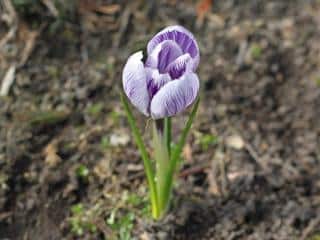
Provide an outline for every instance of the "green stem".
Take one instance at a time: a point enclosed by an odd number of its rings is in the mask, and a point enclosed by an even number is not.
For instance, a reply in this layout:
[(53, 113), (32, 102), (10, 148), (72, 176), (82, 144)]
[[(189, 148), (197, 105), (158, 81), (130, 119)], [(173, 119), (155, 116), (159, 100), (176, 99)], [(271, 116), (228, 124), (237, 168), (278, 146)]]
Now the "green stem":
[(168, 117), (166, 119), (165, 117), (164, 124), (164, 136), (166, 144), (167, 150), (170, 158), (171, 150), (171, 119), (172, 118)]
[(148, 185), (150, 190), (150, 196), (152, 212), (152, 215), (154, 219), (158, 219), (160, 216), (158, 198), (154, 175), (154, 171), (152, 165), (152, 164), (149, 158), (139, 130), (136, 125), (135, 120), (132, 113), (128, 103), (126, 99), (122, 93), (121, 95), (121, 100), (125, 110), (133, 135), (143, 160), (144, 167), (147, 178)]
[(158, 198), (159, 214), (161, 218), (167, 209), (167, 207), (166, 202), (161, 201), (163, 198), (163, 194), (164, 184), (166, 183), (166, 179), (165, 178), (169, 169), (170, 160), (164, 135), (162, 131), (158, 129), (155, 122), (153, 129), (153, 141), (154, 157), (156, 165), (156, 183)]

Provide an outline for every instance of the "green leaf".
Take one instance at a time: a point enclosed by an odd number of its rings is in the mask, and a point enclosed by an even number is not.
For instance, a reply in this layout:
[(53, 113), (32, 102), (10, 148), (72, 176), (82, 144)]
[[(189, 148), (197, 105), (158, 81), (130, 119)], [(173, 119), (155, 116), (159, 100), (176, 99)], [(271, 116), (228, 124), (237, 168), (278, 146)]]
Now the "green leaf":
[(307, 239), (309, 240), (320, 240), (320, 234), (317, 234), (313, 236), (309, 238)]
[(107, 136), (103, 136), (105, 137), (102, 137), (100, 145), (102, 149), (106, 149), (110, 146), (110, 142), (108, 137)]
[(72, 218), (70, 222), (71, 226), (71, 232), (77, 235), (78, 236), (82, 236), (84, 234), (84, 230), (79, 219), (75, 218), (73, 220)]
[(88, 178), (89, 174), (89, 170), (86, 166), (81, 164), (76, 170), (76, 174), (79, 178), (86, 179)]
[(127, 203), (133, 206), (137, 206), (143, 203), (143, 198), (142, 198), (138, 195), (134, 193), (133, 193), (129, 195), (127, 201)]
[(166, 175), (165, 177), (166, 183), (165, 182), (164, 187), (162, 190), (163, 192), (161, 200), (160, 198), (161, 205), (168, 205), (170, 198), (174, 175), (183, 147), (185, 145), (186, 139), (191, 127), (197, 112), (200, 100), (198, 97), (186, 124), (184, 129), (183, 130), (179, 140), (176, 147), (173, 150), (170, 161), (169, 170)]
[(208, 150), (209, 146), (216, 144), (218, 141), (218, 137), (214, 135), (210, 134), (205, 134), (201, 136), (199, 142), (200, 140), (201, 147), (204, 151)]
[(253, 43), (250, 49), (251, 56), (255, 59), (259, 59), (261, 57), (262, 53), (262, 49), (260, 45), (256, 43)]
[(121, 100), (127, 116), (129, 124), (131, 128), (133, 136), (140, 152), (141, 156), (143, 160), (145, 172), (147, 177), (147, 181), (150, 189), (150, 194), (152, 210), (152, 214), (155, 219), (159, 218), (158, 200), (157, 191), (155, 183), (155, 176), (153, 167), (151, 162), (149, 158), (139, 130), (136, 125), (136, 122), (134, 118), (130, 108), (127, 100), (123, 93), (121, 93)]
[(174, 171), (178, 160), (179, 159), (184, 145), (185, 145), (186, 139), (192, 125), (192, 124), (197, 112), (200, 100), (200, 98), (198, 98), (193, 108), (185, 127), (181, 135), (176, 147), (172, 155), (171, 164), (171, 170)]
[(108, 219), (106, 221), (108, 225), (113, 226), (115, 223), (116, 210), (113, 210), (110, 215)]
[(87, 112), (91, 115), (93, 116), (97, 116), (102, 112), (104, 105), (102, 102), (97, 102), (99, 103), (96, 103), (87, 108)]
[(83, 213), (84, 211), (84, 209), (83, 204), (79, 203), (74, 205), (71, 207), (71, 212), (75, 215), (79, 215)]

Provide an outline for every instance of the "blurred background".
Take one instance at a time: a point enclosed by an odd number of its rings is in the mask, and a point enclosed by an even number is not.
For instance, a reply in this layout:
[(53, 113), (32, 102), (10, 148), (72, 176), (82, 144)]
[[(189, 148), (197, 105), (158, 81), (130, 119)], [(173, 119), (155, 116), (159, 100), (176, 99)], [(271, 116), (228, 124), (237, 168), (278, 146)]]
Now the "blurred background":
[[(138, 1), (80, 0), (0, 0), (0, 239), (122, 239), (180, 239), (184, 240), (213, 239), (297, 239), (320, 240), (320, 0), (314, 0), (162, 0)], [(201, 60), (198, 72), (201, 82), (201, 102), (199, 112), (183, 154), (183, 159), (174, 196), (173, 211), (159, 224), (150, 223), (147, 192), (142, 163), (131, 137), (126, 118), (119, 99), (121, 89), (122, 69), (129, 55), (144, 48), (152, 36), (164, 27), (179, 23), (195, 34), (201, 50)], [(135, 112), (141, 128), (147, 137), (150, 129), (145, 118)], [(187, 114), (174, 118), (174, 132), (178, 133)]]

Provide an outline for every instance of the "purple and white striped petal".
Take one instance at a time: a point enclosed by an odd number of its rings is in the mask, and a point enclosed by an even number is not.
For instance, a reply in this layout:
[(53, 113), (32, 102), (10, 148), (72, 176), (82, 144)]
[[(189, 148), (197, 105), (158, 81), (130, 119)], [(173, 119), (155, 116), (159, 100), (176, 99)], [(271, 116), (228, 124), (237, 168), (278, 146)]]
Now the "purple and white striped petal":
[(138, 108), (138, 110), (147, 116), (149, 116), (148, 107), (149, 109), (150, 99), (149, 94), (147, 88), (147, 79), (146, 74), (142, 60), (143, 56), (142, 51), (140, 51), (130, 56), (124, 68), (122, 76), (124, 91), (131, 102), (134, 106)]
[(194, 61), (188, 53), (181, 56), (176, 59), (171, 63), (169, 65), (167, 68), (167, 73), (168, 71), (172, 79), (176, 79), (181, 77), (185, 72), (187, 68), (189, 69), (193, 69)]
[(160, 73), (164, 73), (168, 65), (177, 58), (183, 54), (182, 50), (181, 49), (178, 44), (173, 41), (169, 40), (167, 40), (162, 42), (158, 45), (156, 47), (151, 53), (147, 59), (146, 63), (145, 64), (146, 67), (156, 68), (158, 69)]
[(166, 40), (172, 40), (176, 42), (181, 48), (184, 54), (185, 53), (189, 53), (191, 57), (195, 59), (195, 66), (193, 70), (195, 70), (199, 63), (200, 58), (199, 49), (198, 45), (192, 33), (183, 27), (181, 26), (170, 26), (161, 31), (152, 38), (149, 42), (147, 46), (147, 52), (149, 56), (157, 46), (160, 43)]
[(150, 99), (158, 92), (161, 87), (162, 87), (172, 79), (168, 73), (164, 73), (164, 74), (159, 73), (158, 69), (146, 68), (145, 68), (147, 76), (147, 88), (149, 93)]
[(194, 73), (186, 73), (180, 78), (176, 80), (170, 82), (165, 85), (156, 93), (151, 102), (150, 109), (151, 114), (152, 118), (157, 119), (163, 118), (175, 115), (181, 112), (194, 102), (197, 96), (199, 89), (199, 81), (198, 76)]

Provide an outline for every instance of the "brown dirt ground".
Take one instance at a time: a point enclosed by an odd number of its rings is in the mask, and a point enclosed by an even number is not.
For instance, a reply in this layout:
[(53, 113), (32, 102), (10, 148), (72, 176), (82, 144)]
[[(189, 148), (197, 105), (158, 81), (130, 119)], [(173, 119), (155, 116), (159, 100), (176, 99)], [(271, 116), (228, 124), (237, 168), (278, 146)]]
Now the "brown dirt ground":
[[(34, 41), (34, 48), (24, 65), (17, 69), (14, 83), (8, 96), (0, 98), (0, 239), (120, 239), (118, 230), (114, 230), (105, 222), (116, 208), (118, 218), (127, 213), (136, 213), (130, 227), (131, 237), (122, 239), (229, 239), (262, 240), (320, 239), (320, 2), (316, 0), (292, 0), (288, 1), (266, 0), (216, 0), (202, 21), (197, 14), (195, 1), (162, 0), (145, 3), (141, 1), (114, 1), (117, 5), (103, 13), (96, 11), (88, 1), (79, 1), (77, 7), (66, 10), (67, 17), (58, 22), (43, 6), (28, 13), (18, 11), (19, 23), (16, 35), (0, 49), (0, 81), (11, 64), (19, 63), (26, 42), (30, 41), (30, 30), (42, 30)], [(121, 71), (127, 57), (136, 50), (143, 48), (152, 35), (165, 26), (180, 23), (194, 32), (201, 49), (201, 61), (199, 72), (202, 88), (200, 109), (184, 152), (184, 161), (176, 188), (172, 212), (160, 223), (153, 223), (141, 212), (145, 203), (129, 204), (124, 198), (124, 192), (135, 193), (142, 198), (146, 192), (141, 160), (133, 142), (119, 98), (121, 87)], [(77, 235), (72, 228), (72, 206), (80, 202), (85, 209), (80, 222), (97, 228), (91, 231), (83, 225), (84, 233)], [(0, 40), (10, 29), (10, 24), (0, 22)], [(174, 131), (178, 132), (184, 115), (174, 119)], [(147, 134), (146, 119), (136, 113), (141, 127)], [(100, 6), (102, 1), (95, 1)]]

